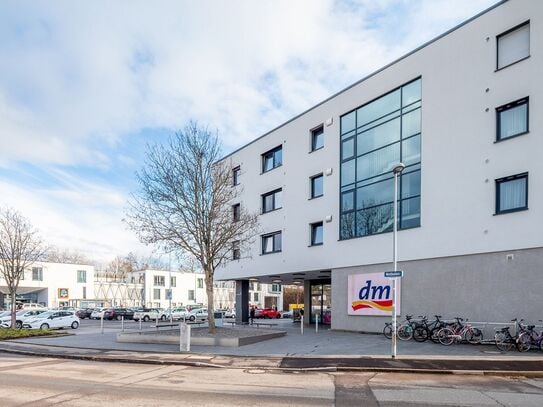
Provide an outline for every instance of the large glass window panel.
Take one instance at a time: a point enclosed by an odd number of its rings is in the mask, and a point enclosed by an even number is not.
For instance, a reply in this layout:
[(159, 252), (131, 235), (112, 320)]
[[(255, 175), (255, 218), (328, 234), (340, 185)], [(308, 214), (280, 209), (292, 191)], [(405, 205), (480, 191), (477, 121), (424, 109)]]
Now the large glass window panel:
[(500, 140), (524, 133), (528, 131), (528, 106), (527, 99), (524, 103), (508, 109), (498, 112), (499, 127), (498, 140)]
[(356, 235), (361, 236), (391, 231), (393, 227), (393, 203), (374, 207), (357, 211), (356, 220)]
[(357, 128), (390, 113), (400, 108), (400, 89), (397, 90), (378, 99), (364, 106), (357, 110)]
[(402, 138), (406, 138), (416, 134), (420, 133), (421, 125), (421, 109), (416, 109), (402, 116)]
[(342, 143), (342, 160), (348, 159), (353, 157), (354, 155), (354, 138), (349, 138), (351, 139), (344, 140)]
[(274, 243), (273, 241), (274, 247), (274, 251), (281, 251), (282, 249), (282, 234), (280, 233), (276, 233), (278, 234), (273, 235), (273, 237)]
[(393, 177), (384, 181), (379, 182), (357, 189), (357, 197), (356, 199), (357, 209), (363, 209), (372, 206), (393, 202), (394, 198), (394, 186)]
[(320, 222), (311, 225), (311, 245), (318, 245), (323, 244), (323, 224), (324, 223)]
[(342, 194), (342, 198), (341, 209), (343, 212), (353, 210), (354, 208), (354, 190), (352, 191), (345, 192)]
[(512, 179), (500, 180), (497, 181), (497, 189), (498, 197), (497, 202), (498, 206), (496, 209), (496, 213), (518, 210), (527, 208), (527, 175), (522, 175)]
[(344, 134), (356, 128), (356, 112), (354, 111), (350, 113), (341, 117), (341, 133)]
[(420, 162), (421, 158), (420, 157), (421, 152), (420, 141), (420, 135), (417, 135), (406, 140), (402, 141), (402, 162), (407, 166), (416, 163)]
[(341, 185), (347, 185), (355, 182), (355, 161), (354, 159), (349, 161), (342, 164), (341, 177)]
[(265, 236), (267, 237), (263, 237), (263, 253), (271, 253), (273, 250), (273, 236)]
[(400, 117), (397, 118), (385, 123), (357, 135), (357, 154), (361, 155), (370, 151), (391, 143), (400, 139)]
[(323, 176), (321, 173), (321, 175), (311, 178), (311, 198), (314, 198), (319, 197), (323, 195)]
[(415, 196), (420, 195), (421, 184), (420, 175), (420, 171), (413, 172), (402, 174), (400, 179), (401, 185), (401, 198), (409, 198)]
[(402, 106), (406, 106), (417, 101), (421, 99), (421, 81), (420, 79), (406, 85), (402, 89)]
[(393, 165), (400, 161), (400, 143), (396, 143), (392, 145), (378, 150), (358, 158), (357, 161), (357, 179), (361, 180), (375, 176), (392, 170)]
[(356, 216), (354, 211), (349, 213), (343, 214), (342, 213), (340, 223), (340, 239), (346, 239), (351, 238), (355, 236), (355, 222)]
[(508, 33), (498, 36), (498, 44), (497, 48), (498, 52), (497, 59), (497, 68), (500, 69), (511, 64), (529, 56), (530, 54), (530, 26), (528, 23)]
[(282, 149), (279, 149), (274, 152), (274, 167), (276, 167), (282, 165)]
[(413, 198), (407, 199), (401, 201), (400, 206), (400, 228), (407, 228), (420, 226), (420, 197)]

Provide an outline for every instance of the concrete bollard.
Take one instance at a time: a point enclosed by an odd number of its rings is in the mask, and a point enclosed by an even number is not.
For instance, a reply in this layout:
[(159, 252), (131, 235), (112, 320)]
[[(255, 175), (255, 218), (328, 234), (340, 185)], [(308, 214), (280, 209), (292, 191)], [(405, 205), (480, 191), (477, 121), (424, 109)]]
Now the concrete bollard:
[(318, 313), (316, 314), (315, 315), (315, 332), (318, 333), (319, 316), (319, 314)]
[(139, 330), (141, 333), (142, 329), (142, 320), (140, 317), (139, 322)]
[(305, 334), (304, 333), (304, 317), (302, 314), (301, 319), (301, 335)]
[(121, 331), (124, 332), (124, 316), (121, 316)]
[(103, 314), (101, 316), (101, 334), (104, 334)]
[(191, 331), (191, 327), (189, 324), (185, 323), (180, 323), (180, 352), (190, 352)]

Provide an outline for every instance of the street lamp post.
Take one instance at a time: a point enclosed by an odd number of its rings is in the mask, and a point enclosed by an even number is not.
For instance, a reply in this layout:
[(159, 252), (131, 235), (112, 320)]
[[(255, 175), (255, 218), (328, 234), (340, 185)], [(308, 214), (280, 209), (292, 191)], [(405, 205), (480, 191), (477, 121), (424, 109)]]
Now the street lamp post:
[[(394, 191), (393, 214), (393, 271), (397, 271), (397, 229), (398, 207), (398, 179), (401, 173), (405, 168), (404, 164), (400, 162), (393, 167), (394, 181)], [(392, 342), (391, 357), (396, 358), (397, 342), (397, 318), (396, 314), (397, 294), (397, 277), (394, 277), (392, 283), (393, 291), (392, 314)]]

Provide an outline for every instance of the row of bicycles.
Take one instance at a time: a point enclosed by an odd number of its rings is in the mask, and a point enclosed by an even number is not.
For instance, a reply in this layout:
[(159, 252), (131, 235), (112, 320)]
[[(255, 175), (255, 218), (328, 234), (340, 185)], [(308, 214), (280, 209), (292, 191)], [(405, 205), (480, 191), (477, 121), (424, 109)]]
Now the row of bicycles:
[[(406, 315), (405, 320), (397, 324), (397, 338), (404, 341), (413, 340), (417, 342), (423, 342), (430, 340), (435, 343), (439, 343), (446, 346), (456, 343), (465, 342), (473, 344), (478, 344), (482, 342), (483, 338), (483, 333), (479, 328), (473, 327), (461, 317), (455, 317), (453, 321), (448, 321), (442, 320), (442, 316), (436, 314), (434, 320), (430, 321), (427, 316), (420, 316), (415, 320), (412, 315)], [(390, 339), (392, 336), (392, 323), (386, 322), (383, 331), (383, 335)]]
[[(510, 321), (513, 322), (515, 326), (515, 335), (511, 334), (510, 327), (505, 327), (500, 329), (496, 332), (494, 337), (497, 348), (502, 351), (509, 351), (516, 348), (520, 352), (526, 352), (532, 349), (538, 349), (543, 352), (543, 331), (538, 333), (535, 329), (536, 325), (529, 325), (525, 324), (523, 319), (519, 320), (516, 318)], [(539, 322), (543, 322), (543, 320), (539, 320)]]

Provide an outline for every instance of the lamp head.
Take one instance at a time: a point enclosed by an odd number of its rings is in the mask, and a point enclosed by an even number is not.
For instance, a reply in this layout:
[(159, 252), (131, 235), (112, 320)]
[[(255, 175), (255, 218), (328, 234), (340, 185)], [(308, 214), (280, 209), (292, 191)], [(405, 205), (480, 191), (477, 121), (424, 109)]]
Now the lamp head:
[(399, 174), (405, 169), (405, 165), (404, 164), (400, 162), (401, 163), (396, 164), (393, 169), (393, 173), (395, 174)]

